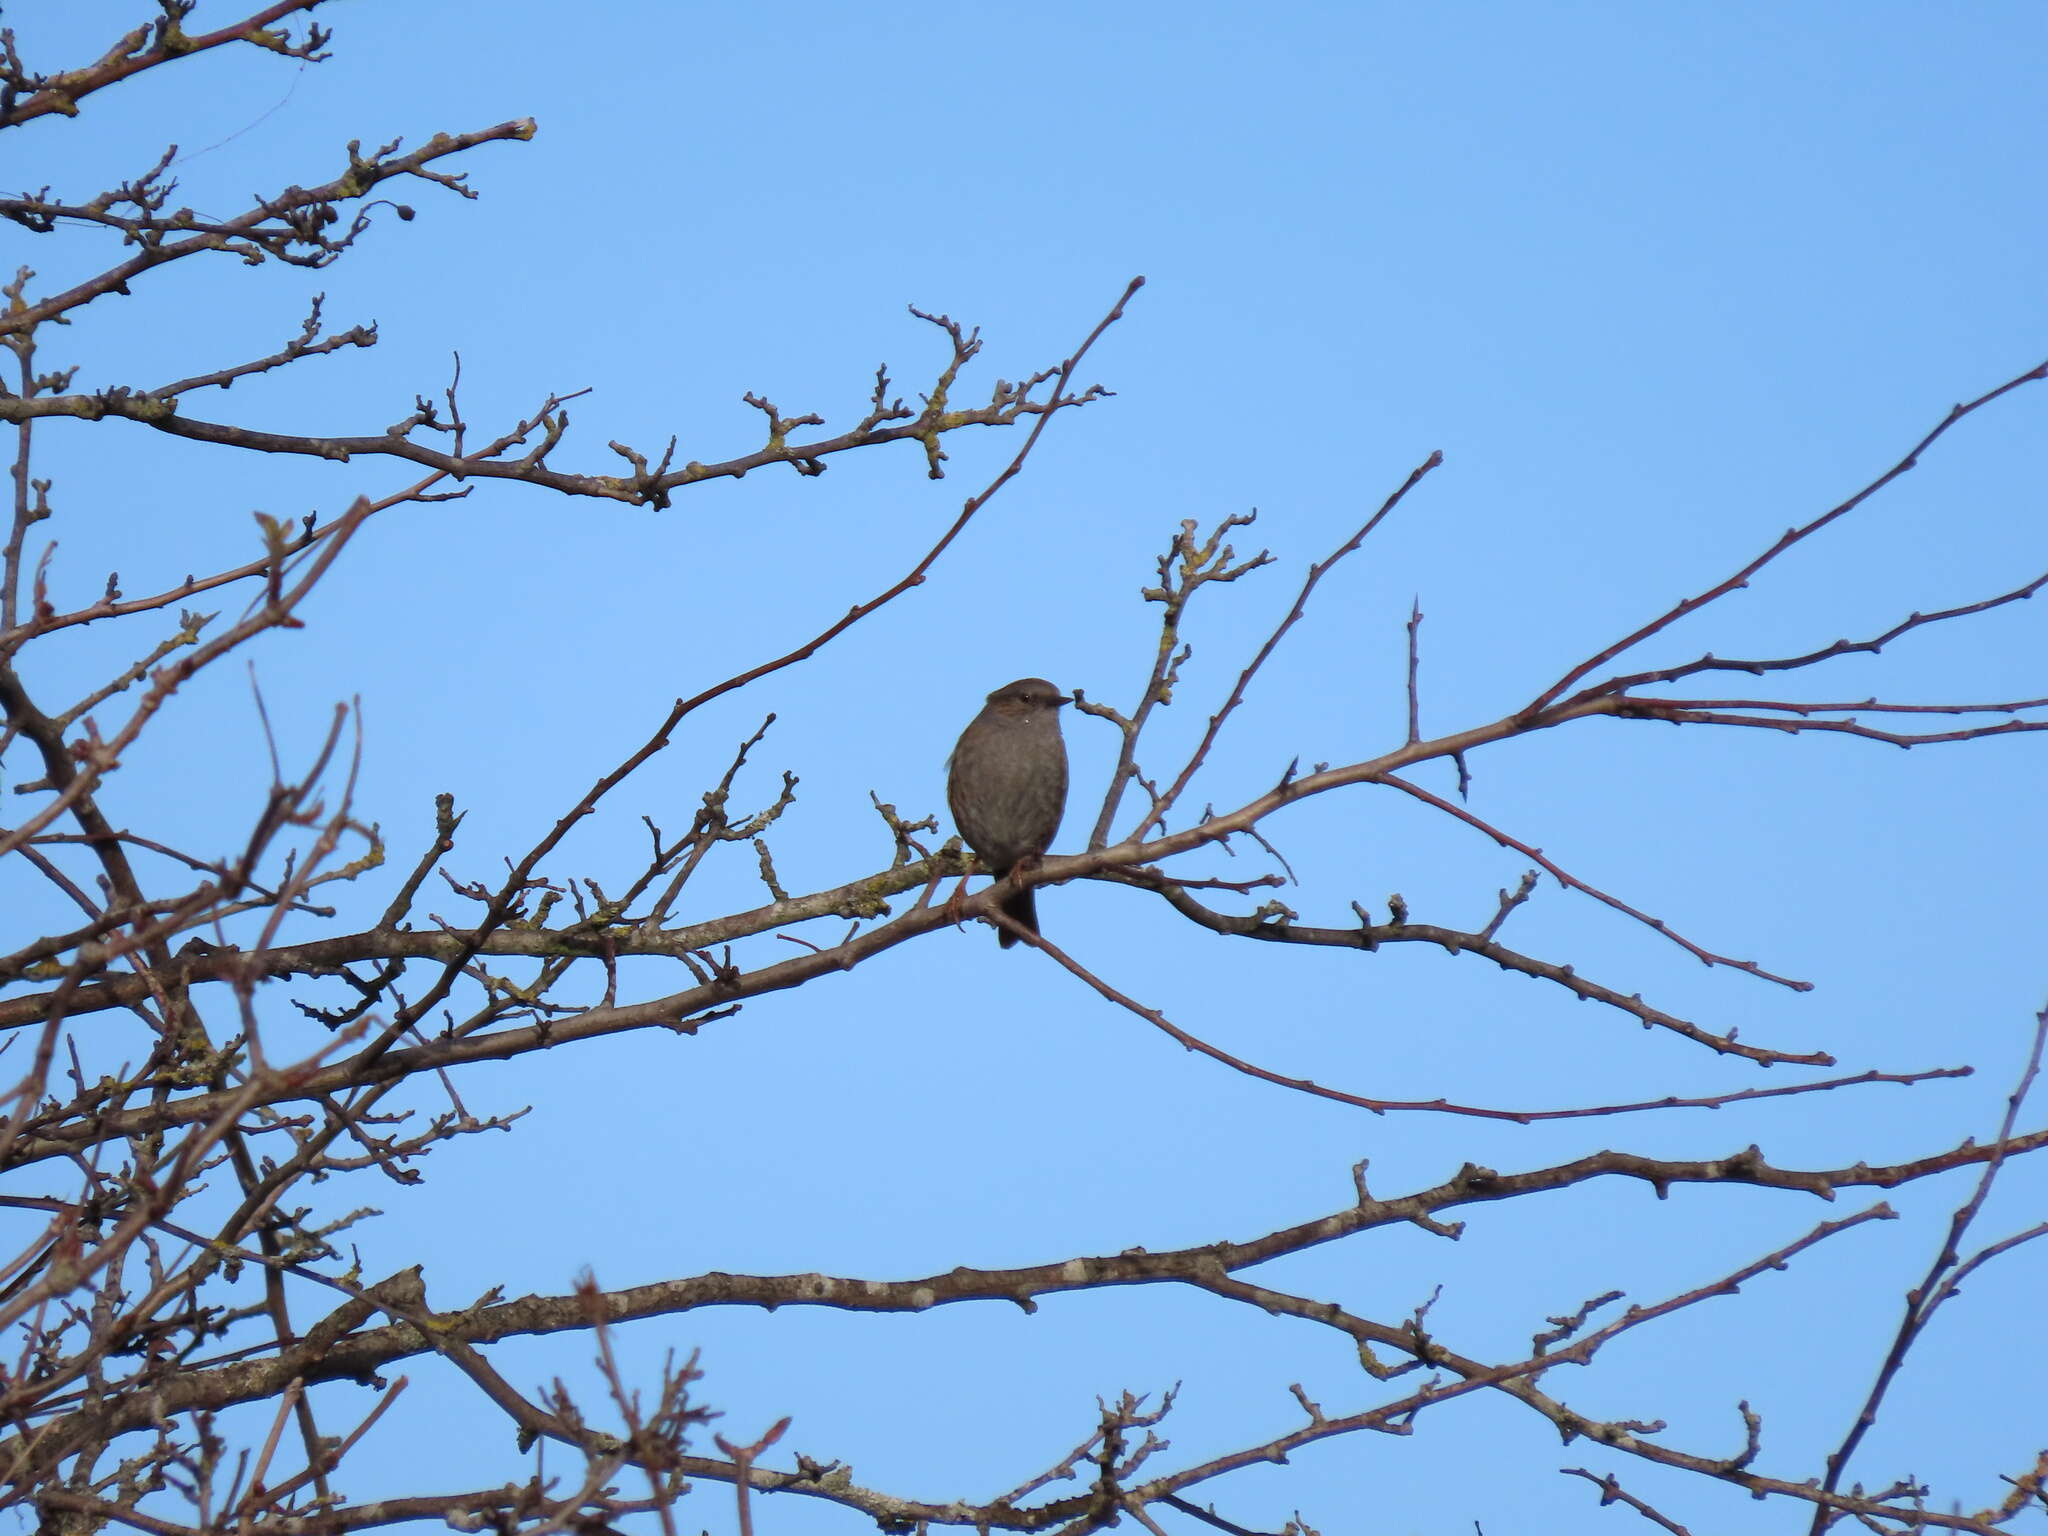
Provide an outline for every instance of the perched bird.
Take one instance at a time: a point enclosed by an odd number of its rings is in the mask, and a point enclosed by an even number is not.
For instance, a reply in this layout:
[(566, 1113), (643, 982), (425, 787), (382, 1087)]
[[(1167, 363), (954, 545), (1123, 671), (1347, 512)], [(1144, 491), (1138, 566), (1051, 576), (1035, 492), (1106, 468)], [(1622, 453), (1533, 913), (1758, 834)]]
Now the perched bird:
[[(969, 845), (998, 879), (1046, 851), (1063, 817), (1068, 775), (1058, 711), (1071, 700), (1042, 678), (1024, 678), (989, 693), (985, 706), (963, 732), (948, 762), (948, 801), (955, 823)], [(1003, 901), (1002, 911), (1034, 934), (1038, 932), (1033, 891), (1025, 888)], [(1014, 933), (999, 928), (999, 944), (1008, 948), (1016, 942)]]

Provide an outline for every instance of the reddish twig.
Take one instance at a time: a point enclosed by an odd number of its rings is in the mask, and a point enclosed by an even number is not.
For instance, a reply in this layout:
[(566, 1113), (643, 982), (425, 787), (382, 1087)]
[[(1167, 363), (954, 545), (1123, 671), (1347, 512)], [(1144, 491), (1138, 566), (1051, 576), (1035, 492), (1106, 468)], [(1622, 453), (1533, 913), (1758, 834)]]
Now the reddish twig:
[(1884, 731), (1849, 720), (1781, 719), (1740, 715), (1625, 698), (1615, 701), (1617, 717), (1656, 719), (1679, 724), (1689, 723), (1764, 729), (1793, 734), (1816, 731), (1843, 734), (1905, 748), (1916, 746), (1985, 739), (2002, 735), (2048, 731), (2048, 720), (2007, 720), (1995, 725), (1969, 727), (1945, 732), (1907, 733)]
[(1534, 714), (1599, 667), (1690, 614), (1748, 584), (1749, 579), (1789, 549), (1849, 513), (1886, 486), (1917, 465), (1919, 456), (1960, 420), (2010, 392), (2048, 376), (2048, 362), (2044, 362), (1968, 402), (1957, 405), (1900, 460), (1853, 495), (1807, 523), (1787, 530), (1774, 544), (1719, 583), (1681, 601), (1665, 612), (1571, 669), (1527, 704), (1521, 713)]
[(1868, 1071), (1851, 1076), (1765, 1089), (1748, 1089), (1715, 1096), (1688, 1099), (1672, 1096), (1640, 1102), (1571, 1109), (1514, 1110), (1455, 1104), (1441, 1098), (1427, 1101), (1399, 1101), (1370, 1098), (1267, 1069), (1219, 1048), (1177, 1025), (1160, 1012), (1122, 993), (1041, 935), (1034, 935), (994, 906), (987, 915), (1039, 949), (1103, 997), (1148, 1022), (1188, 1050), (1203, 1055), (1245, 1075), (1295, 1091), (1377, 1113), (1422, 1111), (1525, 1124), (1683, 1108), (1716, 1109), (1746, 1100), (1779, 1097), (1882, 1082), (1910, 1085), (1918, 1082), (1972, 1075), (1969, 1067), (1940, 1068), (1901, 1074)]
[[(1881, 1405), (1899, 1369), (1936, 1310), (1953, 1295), (1962, 1276), (1997, 1254), (2048, 1232), (2048, 1224), (2039, 1225), (1962, 1261), (1959, 1250), (1963, 1237), (1982, 1208), (2004, 1163), (2021, 1108), (2037, 1077), (2048, 1038), (2048, 1007), (2037, 1013), (2030, 1048), (2018, 1080), (2010, 1093), (1992, 1150), (1969, 1197), (1953, 1212), (1942, 1245), (1922, 1281), (1908, 1293), (1905, 1313), (1875, 1380), (1840, 1446), (1828, 1458), (1822, 1491), (1833, 1494), (1865, 1433), (1874, 1425)], [(1817, 1506), (1809, 1528), (1810, 1536), (1820, 1536), (1830, 1522), (1828, 1506)]]
[(1380, 773), (1374, 781), (1396, 788), (1466, 823), (1498, 843), (1533, 860), (1565, 886), (1581, 892), (1645, 925), (1701, 960), (1705, 965), (1730, 967), (1800, 992), (1812, 990), (1813, 983), (1770, 973), (1755, 962), (1738, 960), (1714, 953), (1692, 942), (1665, 923), (1566, 872), (1537, 848), (1507, 834), (1471, 812), (1392, 773)]
[(1601, 1507), (1617, 1502), (1625, 1504), (1647, 1519), (1676, 1536), (1692, 1536), (1686, 1527), (1666, 1517), (1651, 1506), (1622, 1488), (1613, 1474), (1598, 1476), (1584, 1468), (1562, 1468), (1560, 1472), (1583, 1478), (1601, 1489)]
[[(1880, 652), (1884, 645), (1917, 628), (1981, 613), (2015, 602), (2027, 600), (2048, 584), (2048, 572), (2015, 589), (1991, 598), (1930, 613), (1915, 612), (1879, 635), (1860, 641), (1838, 640), (1828, 646), (1798, 656), (1772, 659), (1734, 660), (1707, 655), (1678, 666), (1612, 678), (1589, 691), (1595, 693), (1622, 692), (1647, 683), (1671, 682), (1706, 671), (1735, 671), (1760, 676), (1768, 672), (1798, 670), (1847, 654)], [(1841, 707), (1878, 707), (1873, 704)]]
[(1632, 702), (1676, 709), (1699, 710), (1761, 710), (1805, 714), (1864, 712), (1883, 712), (1929, 714), (2018, 713), (2031, 709), (2048, 708), (2048, 697), (1991, 703), (1910, 704), (1884, 702), (1874, 698), (1842, 702), (1806, 702), (1734, 698), (1726, 699), (1663, 699), (1631, 695)]
[(739, 1536), (753, 1536), (750, 1501), (752, 1467), (757, 1457), (779, 1440), (792, 1421), (786, 1415), (774, 1424), (757, 1440), (745, 1446), (735, 1446), (720, 1435), (714, 1435), (714, 1441), (720, 1451), (731, 1459), (736, 1470), (734, 1478)]
[(1412, 745), (1420, 741), (1418, 679), (1419, 663), (1418, 634), (1423, 615), (1419, 607), (1419, 593), (1412, 601), (1410, 616), (1406, 624), (1407, 658), (1406, 690), (1407, 694), (1407, 743)]

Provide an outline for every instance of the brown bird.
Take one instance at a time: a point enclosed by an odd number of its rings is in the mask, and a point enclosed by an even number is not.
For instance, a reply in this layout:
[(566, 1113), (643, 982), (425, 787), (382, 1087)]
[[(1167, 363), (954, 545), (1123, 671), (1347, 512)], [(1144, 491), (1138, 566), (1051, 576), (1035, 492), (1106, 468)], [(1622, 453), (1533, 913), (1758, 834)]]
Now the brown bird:
[[(969, 845), (998, 879), (1045, 852), (1063, 817), (1068, 775), (1057, 710), (1071, 700), (1042, 678), (1024, 678), (989, 693), (985, 707), (964, 730), (949, 760), (948, 801), (954, 820)], [(1038, 931), (1033, 890), (1024, 889), (1005, 899), (1001, 911), (1036, 935)], [(1011, 947), (1017, 940), (1008, 928), (998, 928), (1001, 947)]]

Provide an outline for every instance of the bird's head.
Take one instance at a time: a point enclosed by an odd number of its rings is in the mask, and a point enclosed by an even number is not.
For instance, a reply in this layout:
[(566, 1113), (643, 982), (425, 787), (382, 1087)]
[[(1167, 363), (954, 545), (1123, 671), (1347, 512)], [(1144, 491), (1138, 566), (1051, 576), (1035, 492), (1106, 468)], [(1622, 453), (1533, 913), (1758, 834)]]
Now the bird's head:
[(1069, 696), (1060, 694), (1052, 683), (1040, 678), (1025, 678), (1004, 685), (987, 696), (987, 703), (996, 713), (1008, 717), (1028, 717), (1052, 713), (1071, 701)]

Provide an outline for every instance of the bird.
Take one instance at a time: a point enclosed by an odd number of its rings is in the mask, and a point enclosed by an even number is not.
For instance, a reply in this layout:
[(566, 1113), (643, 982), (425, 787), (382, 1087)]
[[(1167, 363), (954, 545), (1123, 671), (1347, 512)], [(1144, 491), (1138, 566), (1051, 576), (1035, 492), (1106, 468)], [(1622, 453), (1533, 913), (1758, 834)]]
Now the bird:
[[(1019, 865), (1034, 862), (1049, 847), (1063, 817), (1068, 781), (1067, 763), (1057, 711), (1071, 700), (1046, 680), (1033, 677), (1016, 680), (988, 693), (985, 706), (963, 731), (948, 761), (948, 803), (958, 830), (998, 881)], [(1026, 888), (1008, 896), (1000, 910), (1033, 934), (1038, 933), (1033, 890)], [(1016, 943), (1016, 933), (999, 925), (999, 944), (1006, 949)]]

